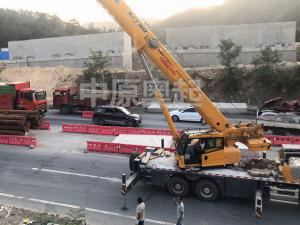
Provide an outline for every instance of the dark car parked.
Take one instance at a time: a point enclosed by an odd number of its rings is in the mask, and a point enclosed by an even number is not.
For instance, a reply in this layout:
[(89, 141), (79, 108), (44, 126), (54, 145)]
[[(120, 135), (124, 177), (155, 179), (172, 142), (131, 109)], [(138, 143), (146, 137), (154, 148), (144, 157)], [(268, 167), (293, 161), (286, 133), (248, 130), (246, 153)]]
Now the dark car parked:
[(95, 108), (93, 118), (93, 123), (97, 125), (119, 125), (131, 127), (138, 126), (142, 121), (141, 116), (137, 114), (133, 114), (129, 112), (126, 108), (122, 107), (114, 106), (99, 106)]

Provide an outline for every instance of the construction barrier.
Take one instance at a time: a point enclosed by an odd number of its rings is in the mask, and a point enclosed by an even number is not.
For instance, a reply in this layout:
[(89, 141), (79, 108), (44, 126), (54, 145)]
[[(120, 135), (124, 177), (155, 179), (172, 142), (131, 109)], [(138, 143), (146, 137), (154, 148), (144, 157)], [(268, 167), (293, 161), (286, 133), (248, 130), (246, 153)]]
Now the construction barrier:
[(300, 145), (300, 136), (294, 136), (293, 139), (293, 144), (297, 144)]
[(51, 126), (49, 121), (42, 121), (42, 123), (39, 128), (39, 129), (46, 130), (50, 130), (50, 128)]
[(128, 127), (114, 127), (114, 136), (117, 136), (123, 134), (128, 134)]
[[(90, 152), (101, 152), (112, 153), (127, 154), (131, 154), (132, 152), (136, 152), (140, 153), (144, 152), (145, 148), (150, 146), (133, 145), (129, 144), (112, 143), (102, 142), (88, 141), (87, 144), (87, 150)], [(167, 148), (166, 150), (173, 152), (176, 150), (172, 148)]]
[(28, 146), (32, 148), (35, 148), (37, 144), (36, 138), (32, 137), (19, 136), (5, 135), (0, 135), (0, 144), (14, 145), (21, 146)]
[(113, 127), (105, 126), (101, 126), (100, 131), (100, 133), (98, 134), (102, 135), (106, 135), (115, 136), (115, 128)]
[(147, 129), (139, 128), (127, 127), (107, 126), (90, 125), (70, 124), (62, 124), (62, 128), (63, 132), (72, 133), (94, 134), (104, 135), (117, 136), (122, 134), (143, 135), (154, 135), (171, 136), (171, 131), (166, 129)]
[(100, 133), (101, 127), (100, 126), (94, 125), (88, 125), (87, 128), (87, 133), (90, 134), (100, 134), (101, 132)]
[(70, 133), (82, 133), (87, 134), (88, 132), (88, 125), (74, 124), (62, 124), (62, 128), (63, 132)]
[(267, 135), (266, 138), (270, 140), (272, 143), (272, 145), (276, 146), (280, 146), (284, 144), (300, 144), (300, 136), (283, 136), (271, 135)]
[(8, 144), (9, 142), (9, 137), (8, 139), (9, 136), (4, 135), (0, 135), (0, 144)]
[(273, 146), (274, 140), (274, 138), (277, 136), (272, 135), (268, 135), (264, 137), (271, 141), (271, 142)]
[(291, 136), (275, 136), (273, 139), (273, 145), (277, 146), (281, 146), (283, 144), (293, 144), (293, 137)]
[[(141, 135), (153, 135), (172, 136), (171, 131), (172, 130), (164, 129), (150, 129), (138, 128), (128, 127), (106, 126), (91, 125), (69, 124), (63, 124), (62, 126), (63, 132), (74, 133), (93, 134), (104, 135), (117, 136), (122, 134)], [(272, 145), (276, 146), (280, 146), (283, 144), (300, 144), (300, 136), (285, 136), (267, 135), (266, 138), (268, 138), (272, 143)], [(179, 133), (183, 131), (178, 131)]]
[(92, 111), (83, 111), (82, 117), (84, 118), (91, 119), (93, 118), (94, 112)]

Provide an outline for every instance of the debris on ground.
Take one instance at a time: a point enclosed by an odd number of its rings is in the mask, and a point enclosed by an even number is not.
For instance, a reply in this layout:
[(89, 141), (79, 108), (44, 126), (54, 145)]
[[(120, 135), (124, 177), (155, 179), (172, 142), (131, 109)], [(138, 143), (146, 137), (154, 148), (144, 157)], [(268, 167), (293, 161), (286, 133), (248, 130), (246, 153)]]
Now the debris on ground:
[(34, 212), (29, 210), (12, 207), (4, 206), (0, 206), (0, 225), (87, 225), (85, 221), (85, 216), (82, 209), (73, 211), (71, 211), (67, 217), (61, 217), (58, 215), (43, 213)]

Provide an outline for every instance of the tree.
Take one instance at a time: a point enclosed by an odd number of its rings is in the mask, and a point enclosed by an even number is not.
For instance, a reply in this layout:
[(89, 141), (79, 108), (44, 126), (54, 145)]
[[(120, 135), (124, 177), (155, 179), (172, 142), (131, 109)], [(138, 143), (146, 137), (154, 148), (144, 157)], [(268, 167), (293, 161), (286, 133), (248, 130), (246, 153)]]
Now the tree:
[(92, 78), (96, 78), (97, 83), (106, 83), (109, 87), (111, 86), (112, 78), (112, 74), (109, 69), (106, 68), (109, 66), (109, 60), (107, 56), (103, 55), (101, 51), (91, 51), (91, 55), (89, 58), (89, 62), (85, 63), (84, 76), (85, 81), (89, 81), (90, 82)]
[(282, 62), (282, 56), (279, 52), (278, 50), (273, 50), (269, 47), (266, 48), (260, 51), (260, 55), (259, 55), (253, 59), (253, 64), (255, 65), (256, 69), (260, 70), (260, 72), (263, 72), (270, 73), (274, 72), (274, 67), (278, 64)]
[(242, 50), (242, 47), (239, 45), (237, 45), (230, 39), (226, 40), (221, 40), (221, 44), (219, 44), (220, 52), (218, 57), (219, 57), (221, 64), (228, 68), (229, 68), (233, 67), (236, 63), (236, 60), (239, 56)]
[(89, 34), (98, 33), (102, 30), (92, 27), (86, 28), (80, 26), (79, 22), (73, 19), (68, 22), (64, 22), (56, 16), (43, 13), (27, 11), (22, 10), (18, 11), (7, 9), (0, 9), (0, 48), (7, 47), (9, 41), (13, 41), (44, 38), (53, 37), (58, 37), (70, 35), (74, 35)]
[[(256, 93), (262, 97), (262, 102), (272, 97), (272, 93), (271, 89), (275, 91), (276, 95), (280, 96), (284, 96), (290, 88), (291, 84), (292, 77), (289, 73), (287, 68), (283, 68), (275, 67), (281, 62), (282, 62), (280, 53), (276, 50), (273, 50), (269, 47), (261, 50), (259, 55), (253, 58), (252, 62), (256, 66), (252, 73), (255, 79), (255, 84), (254, 88), (256, 89)], [(268, 89), (268, 92), (264, 91)]]
[(236, 65), (236, 60), (239, 56), (243, 48), (239, 45), (237, 45), (230, 39), (227, 40), (221, 40), (221, 43), (219, 44), (220, 52), (218, 57), (220, 60), (221, 64), (225, 66), (225, 72), (223, 76), (221, 78), (221, 83), (225, 92), (226, 93), (230, 95), (231, 95), (237, 92), (239, 88), (239, 80), (238, 78), (241, 72), (237, 66)]

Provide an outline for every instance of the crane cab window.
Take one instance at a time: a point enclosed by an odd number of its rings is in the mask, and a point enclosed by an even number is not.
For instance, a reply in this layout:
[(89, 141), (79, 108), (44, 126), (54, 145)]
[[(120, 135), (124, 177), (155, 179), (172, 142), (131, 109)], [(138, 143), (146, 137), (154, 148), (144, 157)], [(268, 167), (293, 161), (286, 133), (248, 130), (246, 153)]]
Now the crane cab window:
[(185, 154), (184, 152), (185, 158), (185, 163), (187, 164), (200, 163), (201, 161), (201, 155), (204, 154), (221, 150), (225, 149), (224, 148), (224, 139), (222, 138), (204, 138), (202, 139), (189, 139), (185, 149)]
[(204, 153), (208, 153), (220, 150), (223, 150), (224, 148), (224, 139), (222, 138), (208, 138), (210, 139), (206, 139), (206, 144), (204, 149)]

